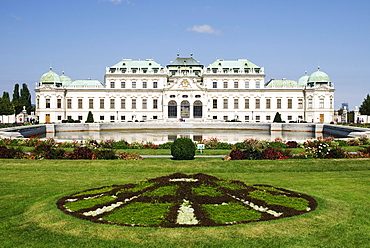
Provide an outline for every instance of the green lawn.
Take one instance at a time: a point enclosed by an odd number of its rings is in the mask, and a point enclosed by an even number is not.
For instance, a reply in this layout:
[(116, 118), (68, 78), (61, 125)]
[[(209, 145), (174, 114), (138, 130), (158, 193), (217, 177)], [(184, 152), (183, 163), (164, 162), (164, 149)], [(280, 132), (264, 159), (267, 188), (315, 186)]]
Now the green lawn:
[[(90, 161), (54, 160), (0, 160), (0, 247), (176, 247), (369, 247), (370, 241), (370, 159), (283, 160), (277, 161), (223, 161), (219, 158), (200, 158), (190, 161), (175, 161), (165, 158), (152, 158), (139, 161), (115, 160), (111, 161), (97, 160)], [(56, 201), (61, 197), (92, 188), (116, 184), (137, 183), (144, 180), (170, 174), (176, 172), (191, 174), (203, 172), (226, 180), (239, 180), (249, 184), (266, 184), (308, 194), (316, 199), (319, 204), (315, 211), (294, 217), (272, 221), (220, 227), (166, 228), (126, 227), (93, 223), (67, 215), (56, 208)]]

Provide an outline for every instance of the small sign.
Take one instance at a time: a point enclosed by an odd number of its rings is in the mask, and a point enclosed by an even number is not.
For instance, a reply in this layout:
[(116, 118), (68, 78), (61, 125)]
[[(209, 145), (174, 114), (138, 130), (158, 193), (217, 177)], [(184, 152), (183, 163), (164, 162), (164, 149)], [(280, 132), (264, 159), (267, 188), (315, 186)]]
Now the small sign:
[(197, 149), (200, 150), (201, 154), (204, 149), (205, 149), (205, 145), (203, 144), (197, 144)]

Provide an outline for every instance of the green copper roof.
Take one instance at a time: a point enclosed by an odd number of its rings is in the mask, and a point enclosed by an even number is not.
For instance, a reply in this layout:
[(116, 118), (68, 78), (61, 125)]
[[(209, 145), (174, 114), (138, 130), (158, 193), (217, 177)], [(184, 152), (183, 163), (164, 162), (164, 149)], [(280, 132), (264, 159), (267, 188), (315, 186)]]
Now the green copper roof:
[(66, 77), (63, 70), (61, 77), (60, 75), (61, 82), (65, 85), (71, 84), (72, 82), (71, 77), (70, 79), (67, 75)]
[(331, 82), (329, 76), (324, 72), (320, 71), (320, 68), (317, 69), (319, 70), (315, 72), (310, 75), (308, 81), (310, 83), (322, 83), (327, 82), (325, 83)]
[(232, 60), (226, 60), (218, 59), (214, 62), (212, 63), (207, 67), (212, 68), (220, 67), (225, 68), (261, 68), (255, 64), (251, 62), (246, 59)]
[(280, 80), (276, 80), (272, 79), (274, 80), (269, 81), (265, 87), (266, 88), (295, 88), (300, 87), (297, 84), (297, 82), (293, 80), (285, 80), (287, 79)]
[(42, 83), (61, 83), (61, 80), (58, 74), (52, 71), (52, 68), (50, 68), (50, 71), (46, 73), (41, 76), (40, 81)]
[(308, 82), (309, 76), (308, 77), (307, 72), (305, 72), (305, 75), (300, 78), (299, 77), (298, 83), (297, 81), (298, 86), (306, 86), (307, 82)]
[(191, 57), (189, 58), (181, 57), (177, 57), (175, 61), (172, 62), (168, 65), (166, 66), (202, 66), (202, 67), (204, 66), (197, 61)]
[(73, 84), (67, 85), (76, 88), (80, 88), (78, 87), (85, 88), (99, 88), (104, 87), (104, 84), (97, 80), (94, 80), (91, 79), (87, 80), (77, 80), (72, 83)]
[(143, 60), (139, 60), (123, 59), (123, 60), (119, 62), (112, 66), (110, 67), (113, 68), (151, 68), (149, 67), (158, 68), (162, 68), (162, 66), (153, 60), (151, 59)]

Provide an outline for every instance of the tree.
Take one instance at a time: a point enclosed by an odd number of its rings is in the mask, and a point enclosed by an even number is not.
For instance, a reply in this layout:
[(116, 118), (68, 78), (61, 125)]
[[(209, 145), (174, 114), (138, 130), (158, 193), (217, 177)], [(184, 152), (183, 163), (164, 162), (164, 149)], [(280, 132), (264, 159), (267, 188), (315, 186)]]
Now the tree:
[(85, 123), (94, 123), (94, 120), (93, 115), (91, 111), (89, 111), (88, 114), (87, 119)]
[(19, 114), (22, 110), (23, 108), (22, 103), (20, 103), (19, 86), (19, 84), (15, 84), (13, 94), (12, 103), (14, 107), (15, 110), (15, 114)]
[(22, 106), (22, 109), (24, 105), (26, 109), (28, 114), (32, 113), (31, 112), (31, 107), (32, 109), (31, 102), (31, 95), (29, 90), (27, 84), (23, 83), (22, 88), (20, 92), (19, 102)]
[(275, 123), (282, 123), (282, 121), (281, 116), (279, 112), (276, 112), (276, 114), (273, 121)]
[(368, 93), (367, 96), (362, 103), (359, 109), (360, 113), (363, 115), (370, 115), (370, 96)]
[(4, 92), (2, 97), (0, 97), (0, 115), (10, 115), (14, 114), (14, 111), (13, 106), (10, 100), (9, 95), (7, 92)]

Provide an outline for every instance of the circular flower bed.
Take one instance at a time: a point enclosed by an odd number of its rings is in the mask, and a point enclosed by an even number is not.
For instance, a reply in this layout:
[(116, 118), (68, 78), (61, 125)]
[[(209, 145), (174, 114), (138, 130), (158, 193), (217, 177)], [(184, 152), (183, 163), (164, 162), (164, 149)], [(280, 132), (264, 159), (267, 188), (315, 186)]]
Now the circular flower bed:
[(169, 227), (212, 226), (228, 225), (278, 219), (298, 215), (312, 211), (317, 207), (317, 202), (310, 196), (288, 190), (267, 185), (247, 185), (240, 181), (228, 181), (204, 174), (187, 175), (179, 173), (147, 180), (137, 184), (115, 185), (91, 189), (58, 199), (57, 205), (60, 210), (76, 217), (99, 223), (113, 224), (129, 226), (154, 226)]

